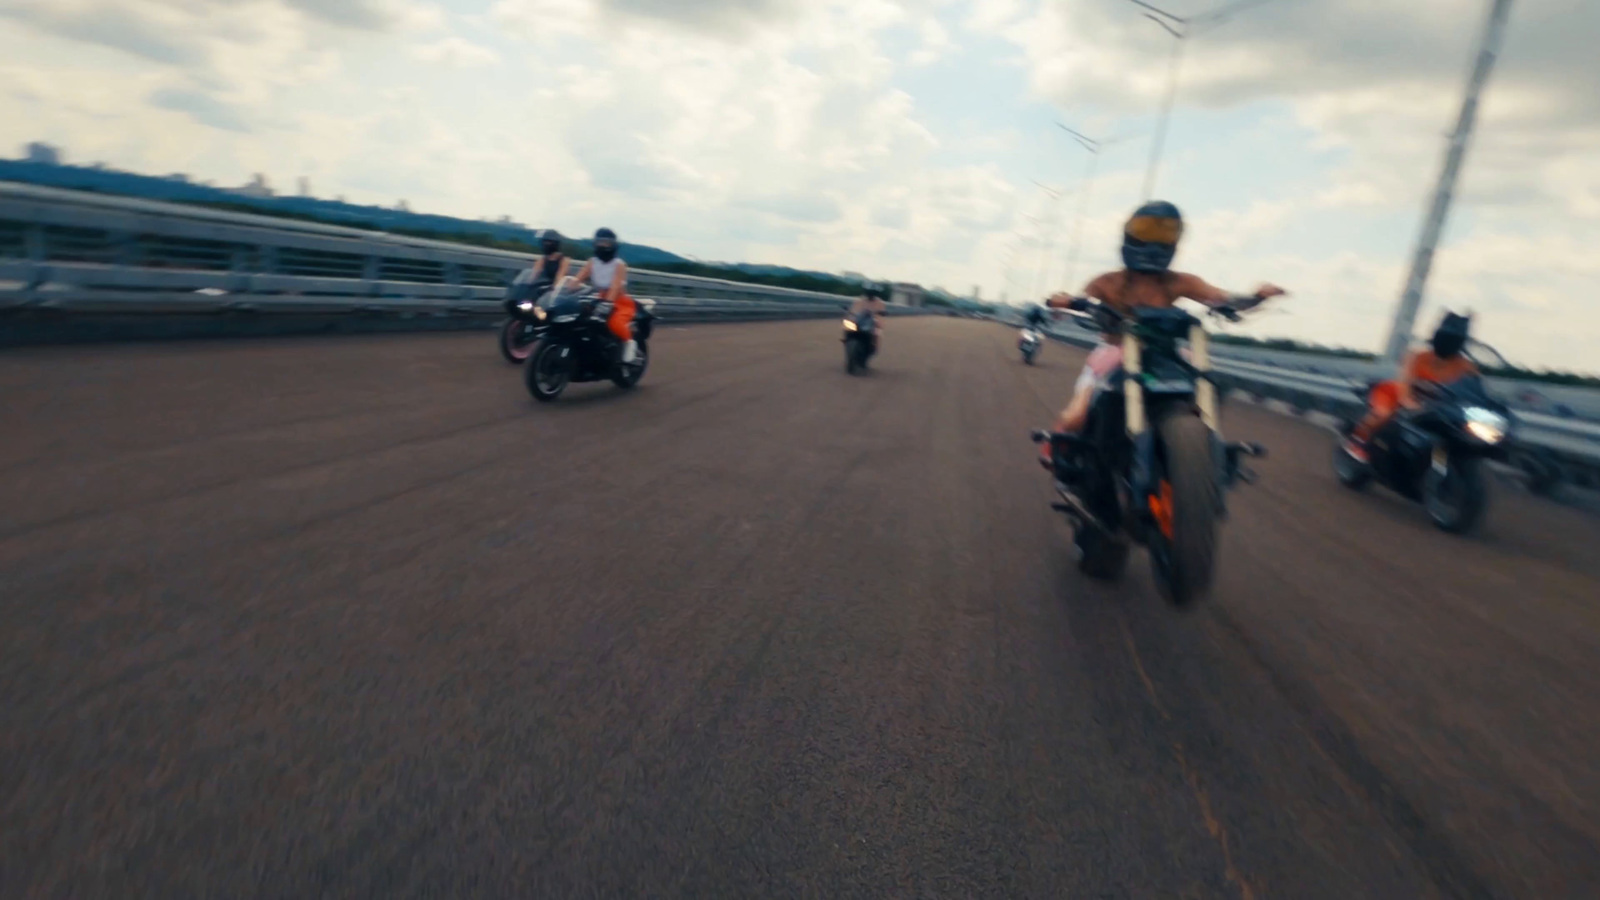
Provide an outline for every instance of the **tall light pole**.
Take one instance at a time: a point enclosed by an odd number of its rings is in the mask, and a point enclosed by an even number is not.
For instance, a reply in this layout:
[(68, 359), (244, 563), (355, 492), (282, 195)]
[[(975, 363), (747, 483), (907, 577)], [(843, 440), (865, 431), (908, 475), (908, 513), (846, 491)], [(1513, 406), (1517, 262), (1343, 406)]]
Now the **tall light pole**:
[(1228, 18), (1246, 8), (1263, 4), (1268, 0), (1239, 0), (1197, 17), (1183, 17), (1173, 14), (1142, 0), (1128, 1), (1146, 10), (1144, 15), (1168, 32), (1175, 39), (1169, 62), (1167, 89), (1152, 144), (1143, 190), (1144, 200), (1153, 199), (1156, 178), (1172, 111), (1175, 104), (1184, 50), (1189, 37), (1224, 23)]
[(1481, 95), (1501, 46), (1512, 0), (1493, 0), (1454, 132), (1450, 136), (1443, 167), (1434, 191), (1401, 299), (1398, 305), (1385, 350), (1385, 359), (1392, 363), (1397, 362), (1408, 348), (1436, 249), (1446, 222), (1460, 170), (1474, 128)]
[(1100, 154), (1105, 148), (1129, 139), (1133, 135), (1124, 135), (1101, 140), (1092, 138), (1059, 122), (1056, 125), (1067, 133), (1089, 153), (1082, 185), (1079, 190), (1079, 209), (1073, 231), (1066, 275), (1067, 287), (1070, 291), (1075, 283), (1077, 266), (1081, 247), (1083, 226), (1088, 212), (1091, 191), (1096, 174)]
[(1053, 188), (1038, 181), (1030, 179), (1050, 200), (1045, 220), (1040, 224), (1039, 254), (1034, 273), (1032, 288), (1035, 297), (1042, 296), (1044, 288), (1048, 286), (1051, 249), (1053, 244), (1046, 235), (1054, 230), (1058, 222), (1060, 201), (1065, 194), (1059, 189)]

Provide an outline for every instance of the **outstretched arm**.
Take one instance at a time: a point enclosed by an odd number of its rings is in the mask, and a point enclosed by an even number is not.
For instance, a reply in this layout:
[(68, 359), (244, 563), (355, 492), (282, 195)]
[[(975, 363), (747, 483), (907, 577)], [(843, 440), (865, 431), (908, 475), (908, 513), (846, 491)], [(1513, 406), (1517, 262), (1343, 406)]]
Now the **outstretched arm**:
[[(1200, 277), (1190, 274), (1182, 273), (1177, 275), (1177, 296), (1195, 300), (1209, 306), (1220, 306), (1239, 299), (1236, 295), (1210, 284)], [(1248, 298), (1248, 302), (1240, 305), (1242, 309), (1248, 309), (1266, 300), (1286, 293), (1283, 289), (1271, 284), (1263, 284)]]

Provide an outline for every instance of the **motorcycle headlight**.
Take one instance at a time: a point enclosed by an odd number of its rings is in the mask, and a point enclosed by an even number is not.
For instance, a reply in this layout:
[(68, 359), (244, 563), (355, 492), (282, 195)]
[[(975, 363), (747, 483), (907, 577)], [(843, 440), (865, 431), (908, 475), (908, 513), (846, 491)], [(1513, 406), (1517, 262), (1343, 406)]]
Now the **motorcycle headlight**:
[(857, 331), (857, 325), (852, 321), (847, 319), (843, 321), (843, 326), (846, 331)]
[(1465, 426), (1468, 433), (1485, 444), (1497, 444), (1504, 440), (1509, 423), (1506, 417), (1492, 411), (1478, 407), (1469, 407), (1464, 410)]
[(518, 309), (524, 312), (529, 312), (534, 309), (534, 305), (532, 301), (524, 300), (517, 304)]

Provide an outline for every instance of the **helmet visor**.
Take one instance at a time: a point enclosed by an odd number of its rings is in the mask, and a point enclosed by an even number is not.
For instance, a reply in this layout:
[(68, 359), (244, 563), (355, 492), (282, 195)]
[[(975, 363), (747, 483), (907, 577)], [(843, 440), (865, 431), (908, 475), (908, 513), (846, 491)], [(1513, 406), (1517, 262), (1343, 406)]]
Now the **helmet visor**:
[(1173, 245), (1177, 244), (1183, 232), (1183, 222), (1175, 217), (1140, 215), (1130, 219), (1125, 234), (1141, 242)]

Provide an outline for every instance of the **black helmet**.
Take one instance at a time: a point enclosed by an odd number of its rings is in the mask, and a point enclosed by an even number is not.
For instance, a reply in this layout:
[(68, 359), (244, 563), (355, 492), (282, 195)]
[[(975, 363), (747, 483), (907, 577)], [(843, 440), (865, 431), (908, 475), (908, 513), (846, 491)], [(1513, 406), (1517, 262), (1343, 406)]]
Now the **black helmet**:
[(1175, 205), (1164, 201), (1150, 201), (1138, 208), (1125, 225), (1121, 254), (1125, 265), (1130, 271), (1148, 273), (1162, 273), (1167, 271), (1175, 255), (1178, 243), (1183, 233), (1183, 219)]
[(1446, 311), (1431, 339), (1431, 345), (1435, 354), (1442, 358), (1451, 358), (1461, 353), (1467, 342), (1470, 333), (1471, 315)]
[(603, 262), (610, 262), (617, 254), (617, 236), (613, 230), (603, 226), (595, 232), (593, 239), (594, 255)]
[(554, 229), (545, 229), (540, 232), (539, 238), (541, 249), (548, 254), (556, 253), (560, 251), (562, 247), (564, 239), (560, 233)]
[(887, 302), (890, 296), (890, 291), (889, 287), (886, 283), (876, 282), (867, 282), (864, 287), (864, 294), (869, 297), (879, 299)]

